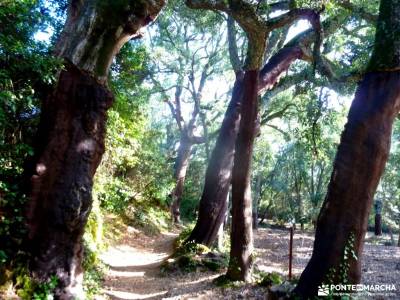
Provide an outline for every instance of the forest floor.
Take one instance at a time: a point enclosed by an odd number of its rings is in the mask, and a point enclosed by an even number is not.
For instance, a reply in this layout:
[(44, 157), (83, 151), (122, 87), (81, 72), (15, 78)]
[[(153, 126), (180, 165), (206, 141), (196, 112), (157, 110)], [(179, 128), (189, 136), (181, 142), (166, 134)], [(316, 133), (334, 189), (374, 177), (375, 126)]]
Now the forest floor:
[[(240, 299), (264, 299), (267, 292), (265, 287), (249, 284), (236, 287), (224, 288), (216, 287), (212, 281), (224, 272), (217, 273), (209, 271), (205, 272), (163, 274), (160, 270), (161, 265), (173, 251), (173, 242), (177, 236), (178, 232), (168, 232), (152, 237), (147, 236), (131, 227), (127, 227), (126, 232), (120, 240), (102, 255), (102, 260), (109, 266), (103, 286), (103, 295), (97, 299)], [(384, 235), (378, 239), (368, 234), (364, 254), (362, 273), (362, 284), (397, 284), (397, 291), (394, 296), (370, 297), (370, 299), (400, 299), (400, 247), (381, 245), (390, 238)], [(285, 230), (260, 228), (254, 235), (254, 244), (256, 252), (256, 269), (267, 272), (278, 272), (286, 276), (288, 271), (289, 232)], [(312, 251), (313, 237), (312, 232), (304, 232), (296, 231), (294, 237), (294, 250), (293, 271), (295, 276), (299, 276), (309, 259)], [(364, 295), (361, 299), (367, 299)]]

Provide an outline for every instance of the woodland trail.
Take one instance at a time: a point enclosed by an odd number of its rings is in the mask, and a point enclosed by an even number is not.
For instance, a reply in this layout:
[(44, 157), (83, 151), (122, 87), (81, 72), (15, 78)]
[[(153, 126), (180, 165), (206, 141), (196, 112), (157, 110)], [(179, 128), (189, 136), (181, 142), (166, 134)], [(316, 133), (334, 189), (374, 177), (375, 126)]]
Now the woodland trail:
[(173, 242), (177, 235), (176, 233), (163, 233), (155, 237), (149, 237), (137, 232), (137, 231), (129, 226), (127, 232), (118, 244), (109, 248), (101, 257), (104, 263), (106, 263), (109, 267), (104, 284), (104, 294), (111, 299), (156, 299), (167, 293), (166, 285), (159, 278), (161, 263), (172, 253), (173, 247)]
[[(115, 245), (110, 247), (100, 258), (109, 266), (103, 286), (104, 296), (96, 299), (167, 299), (172, 300), (195, 299), (265, 299), (266, 288), (252, 284), (229, 288), (218, 288), (212, 283), (213, 279), (221, 275), (223, 271), (219, 273), (207, 271), (198, 272), (163, 274), (160, 270), (161, 265), (173, 251), (173, 243), (178, 234), (174, 232), (167, 232), (154, 236), (147, 236), (131, 227), (127, 227), (123, 236)], [(386, 283), (397, 283), (400, 276), (400, 248), (376, 245), (372, 243), (371, 238), (367, 238), (363, 262), (363, 283), (367, 284)], [(265, 272), (277, 272), (287, 276), (287, 267), (289, 238), (288, 231), (275, 229), (259, 229), (254, 236), (254, 243), (256, 255), (256, 268)], [(298, 277), (309, 260), (312, 250), (313, 234), (309, 232), (295, 232), (294, 244), (293, 273)], [(400, 293), (390, 297), (384, 297), (383, 299), (400, 299)], [(378, 297), (371, 297), (367, 299), (382, 299)]]

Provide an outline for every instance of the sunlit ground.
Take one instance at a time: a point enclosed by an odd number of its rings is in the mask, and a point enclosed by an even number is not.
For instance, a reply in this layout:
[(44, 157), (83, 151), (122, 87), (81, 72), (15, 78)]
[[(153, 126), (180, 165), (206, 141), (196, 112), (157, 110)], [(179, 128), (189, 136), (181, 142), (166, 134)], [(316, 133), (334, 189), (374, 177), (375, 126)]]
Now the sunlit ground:
[[(111, 247), (107, 253), (103, 254), (102, 258), (110, 267), (104, 286), (104, 295), (110, 299), (234, 299), (241, 298), (264, 299), (266, 292), (265, 288), (252, 285), (243, 286), (231, 289), (218, 288), (211, 282), (222, 273), (202, 272), (178, 274), (160, 274), (160, 266), (172, 250), (172, 243), (177, 234), (165, 234), (155, 238), (150, 238), (142, 236), (127, 235), (122, 244)], [(396, 247), (370, 244), (370, 240), (374, 239), (381, 243), (389, 239), (387, 234), (377, 238), (369, 237), (368, 243), (365, 247), (363, 263), (363, 283), (369, 284), (397, 282), (400, 277), (400, 248)], [(277, 272), (285, 276), (288, 276), (289, 250), (289, 232), (285, 230), (269, 229), (260, 228), (255, 234), (256, 268), (265, 272)], [(311, 232), (303, 233), (297, 230), (294, 235), (293, 260), (293, 276), (299, 276), (306, 265), (312, 253), (313, 237)]]

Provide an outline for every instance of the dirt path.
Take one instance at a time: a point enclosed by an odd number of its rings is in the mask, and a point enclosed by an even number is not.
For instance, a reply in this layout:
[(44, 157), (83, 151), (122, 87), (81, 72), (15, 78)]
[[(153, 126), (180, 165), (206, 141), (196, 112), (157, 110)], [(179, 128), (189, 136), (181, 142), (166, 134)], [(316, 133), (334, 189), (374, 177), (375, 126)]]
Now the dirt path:
[[(234, 288), (218, 288), (211, 281), (223, 273), (205, 272), (162, 274), (159, 267), (165, 259), (171, 254), (173, 242), (178, 233), (164, 233), (154, 237), (148, 237), (129, 227), (127, 232), (122, 240), (102, 255), (102, 259), (109, 267), (104, 286), (104, 294), (107, 299), (167, 299), (171, 300), (196, 299), (265, 299), (266, 288), (250, 284)], [(365, 247), (363, 265), (363, 283), (367, 284), (386, 283), (393, 283), (397, 284), (400, 277), (400, 248), (394, 247), (377, 246), (369, 242)], [(268, 272), (274, 271), (286, 276), (287, 272), (288, 246), (289, 240), (288, 231), (279, 230), (260, 229), (255, 234), (255, 250), (257, 254), (256, 263), (258, 269)], [(294, 274), (298, 276), (309, 260), (312, 250), (313, 238), (312, 234), (296, 232), (294, 243)], [(400, 299), (400, 293), (396, 296), (382, 299)]]
[(157, 298), (168, 292), (165, 288), (165, 285), (159, 280), (160, 266), (165, 259), (172, 253), (173, 247), (173, 242), (177, 235), (173, 233), (164, 233), (154, 238), (143, 235), (128, 227), (128, 232), (120, 242), (115, 246), (109, 248), (101, 257), (104, 263), (109, 266), (109, 270), (106, 276), (104, 284), (104, 293), (111, 299), (146, 299)]
[(155, 237), (150, 237), (146, 236), (129, 227), (122, 240), (117, 243), (117, 245), (110, 247), (107, 252), (103, 253), (101, 258), (109, 267), (103, 286), (104, 297), (98, 299), (176, 299), (205, 299), (209, 299), (215, 288), (210, 282), (220, 274), (207, 272), (183, 274), (165, 275), (160, 272), (160, 267), (163, 262), (173, 252), (173, 243), (178, 234), (173, 232), (167, 233), (163, 233)]

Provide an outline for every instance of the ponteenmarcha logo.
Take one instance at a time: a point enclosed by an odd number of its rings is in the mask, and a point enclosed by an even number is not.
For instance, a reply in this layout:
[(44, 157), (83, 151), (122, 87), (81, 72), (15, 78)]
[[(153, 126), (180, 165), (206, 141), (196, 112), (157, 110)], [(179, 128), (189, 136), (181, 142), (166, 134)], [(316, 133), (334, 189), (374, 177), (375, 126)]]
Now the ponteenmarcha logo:
[(322, 285), (318, 287), (318, 296), (328, 296), (330, 291), (329, 285)]
[(395, 295), (395, 292), (397, 292), (396, 285), (394, 284), (366, 284), (368, 285), (362, 284), (338, 284), (324, 285), (324, 284), (318, 287), (318, 296), (326, 296), (330, 295), (337, 296), (349, 295), (351, 293), (355, 293), (367, 295), (381, 295), (388, 296)]

